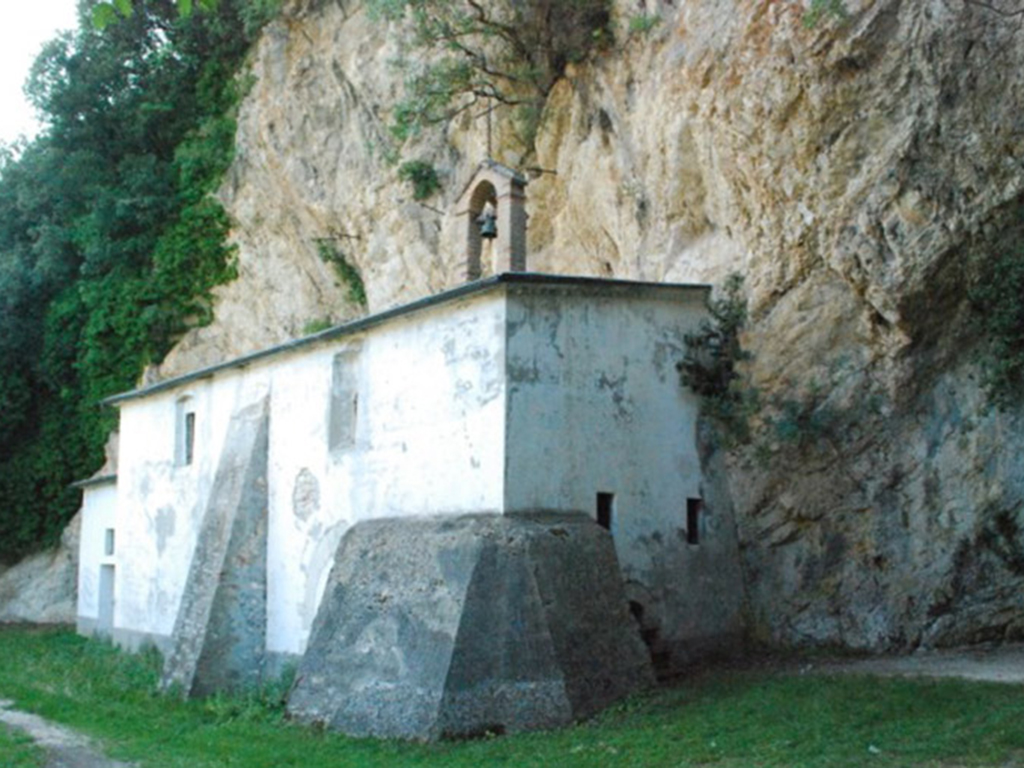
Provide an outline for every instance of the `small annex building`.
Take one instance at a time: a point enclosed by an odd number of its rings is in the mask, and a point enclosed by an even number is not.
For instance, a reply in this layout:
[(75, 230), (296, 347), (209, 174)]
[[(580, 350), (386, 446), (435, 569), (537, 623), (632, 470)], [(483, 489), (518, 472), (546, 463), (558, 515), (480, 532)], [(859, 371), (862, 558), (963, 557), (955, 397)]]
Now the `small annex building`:
[(737, 544), (728, 511), (705, 498), (696, 438), (697, 401), (679, 383), (676, 365), (705, 315), (706, 287), (517, 273), (498, 274), (304, 338), (108, 399), (121, 412), (117, 472), (85, 483), (80, 551), (78, 627), (81, 634), (106, 636), (129, 650), (155, 644), (165, 655), (164, 685), (194, 695), (247, 687), (293, 663), (300, 669), (288, 706), (294, 715), (352, 733), (419, 738), (556, 726), (586, 715), (652, 680), (652, 664), (668, 668), (738, 640), (742, 630)]

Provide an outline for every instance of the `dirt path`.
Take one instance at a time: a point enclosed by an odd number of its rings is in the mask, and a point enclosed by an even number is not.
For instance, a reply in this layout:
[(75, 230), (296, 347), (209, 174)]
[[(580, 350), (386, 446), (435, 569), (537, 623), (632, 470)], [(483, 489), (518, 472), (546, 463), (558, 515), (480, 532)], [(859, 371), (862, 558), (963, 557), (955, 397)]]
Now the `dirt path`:
[(855, 673), (905, 676), (955, 677), (969, 680), (1024, 684), (1024, 644), (1007, 644), (1002, 646), (920, 652), (906, 656), (859, 659), (835, 659), (811, 665), (810, 669), (828, 673)]
[(69, 729), (51, 723), (35, 715), (11, 709), (12, 702), (0, 699), (0, 722), (13, 729), (19, 730), (30, 736), (47, 754), (46, 768), (132, 768), (131, 764), (110, 760), (97, 750), (87, 738)]

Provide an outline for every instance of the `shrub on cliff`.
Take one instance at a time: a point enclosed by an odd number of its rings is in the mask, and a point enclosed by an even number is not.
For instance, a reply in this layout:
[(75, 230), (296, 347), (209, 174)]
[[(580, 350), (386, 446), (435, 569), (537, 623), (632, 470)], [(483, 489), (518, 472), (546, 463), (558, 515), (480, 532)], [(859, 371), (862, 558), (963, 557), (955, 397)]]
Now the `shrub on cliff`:
[(974, 309), (975, 324), (982, 340), (981, 364), (983, 375), (983, 383), (993, 404), (1002, 410), (1017, 406), (1024, 400), (1024, 244), (1005, 245), (986, 257), (978, 278), (971, 288), (969, 297)]
[(410, 48), (417, 51), (419, 60), (401, 62), (407, 73), (405, 98), (395, 108), (393, 130), (400, 141), (426, 125), (445, 122), (483, 102), (486, 107), (497, 105), (514, 108), (524, 145), (529, 149), (544, 100), (569, 63), (583, 59), (591, 49), (606, 42), (610, 37), (611, 0), (501, 0), (485, 3), (474, 0), (367, 0), (368, 10), (376, 19), (393, 22), (406, 21)]
[(747, 321), (747, 303), (743, 291), (743, 276), (737, 273), (730, 274), (715, 296), (710, 297), (707, 304), (709, 319), (703, 322), (696, 333), (687, 334), (685, 338), (686, 350), (684, 358), (677, 366), (682, 384), (702, 398), (702, 412), (713, 419), (722, 427), (721, 435), (727, 445), (735, 445), (750, 440), (750, 418), (758, 407), (758, 392), (742, 380), (738, 366), (751, 355), (741, 345), (740, 334)]

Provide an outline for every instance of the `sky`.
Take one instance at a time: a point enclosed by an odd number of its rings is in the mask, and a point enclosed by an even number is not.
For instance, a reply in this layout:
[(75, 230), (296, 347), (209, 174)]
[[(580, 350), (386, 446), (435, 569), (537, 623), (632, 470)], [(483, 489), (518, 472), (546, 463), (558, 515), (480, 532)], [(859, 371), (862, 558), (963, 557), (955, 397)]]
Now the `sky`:
[(0, 0), (4, 7), (4, 15), (0, 27), (0, 142), (10, 143), (22, 133), (31, 138), (39, 128), (35, 120), (34, 110), (26, 101), (22, 89), (32, 64), (45, 42), (53, 38), (59, 30), (76, 28), (76, 0)]

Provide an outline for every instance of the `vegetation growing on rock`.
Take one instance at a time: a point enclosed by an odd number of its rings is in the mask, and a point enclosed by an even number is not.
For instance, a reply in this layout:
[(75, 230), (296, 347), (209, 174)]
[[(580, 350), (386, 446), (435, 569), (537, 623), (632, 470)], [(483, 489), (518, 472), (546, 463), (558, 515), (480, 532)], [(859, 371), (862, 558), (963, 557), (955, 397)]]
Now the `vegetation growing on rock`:
[(337, 246), (333, 239), (325, 238), (316, 240), (317, 252), (323, 262), (332, 266), (338, 277), (345, 286), (348, 300), (352, 303), (364, 308), (367, 306), (367, 300), (364, 283), (360, 274)]
[(738, 366), (750, 357), (750, 353), (741, 346), (740, 335), (747, 320), (747, 304), (743, 291), (743, 276), (734, 272), (724, 282), (717, 297), (709, 297), (707, 304), (709, 319), (703, 322), (699, 331), (685, 336), (686, 350), (684, 358), (677, 366), (683, 385), (702, 398), (702, 412), (717, 422), (722, 428), (722, 436), (726, 445), (733, 445), (750, 440), (749, 418), (757, 405), (757, 391), (742, 379)]
[(429, 198), (440, 189), (440, 181), (436, 170), (433, 165), (424, 161), (409, 161), (402, 164), (399, 168), (399, 178), (409, 183), (412, 187), (414, 200), (423, 201)]
[(96, 470), (113, 416), (99, 408), (101, 398), (132, 386), (147, 363), (159, 361), (185, 329), (210, 322), (212, 287), (235, 276), (233, 251), (225, 244), (230, 222), (221, 205), (210, 196), (232, 159), (235, 128), (232, 110), (239, 97), (237, 70), (260, 23), (246, 0), (223, 0), (216, 15), (197, 14), (182, 18), (171, 0), (137, 2), (131, 15), (101, 31), (88, 21), (93, 2), (82, 3), (83, 22), (78, 31), (51, 41), (35, 63), (27, 90), (48, 125), (43, 134), (19, 151), (6, 148), (0, 158), (0, 559), (9, 559), (55, 539), (77, 506), (78, 494), (67, 484)]
[(1024, 398), (1024, 245), (1019, 242), (1007, 243), (1003, 242), (983, 260), (979, 275), (970, 292), (970, 299), (974, 307), (974, 323), (982, 339), (981, 361), (984, 383), (992, 403), (1003, 410), (1018, 406)]
[(524, 3), (508, 2), (481, 3), (474, 0), (367, 0), (370, 14), (387, 21), (407, 20), (411, 44), (426, 60), (402, 63), (407, 74), (405, 97), (394, 109), (393, 135), (403, 141), (427, 125), (444, 123), (475, 106), (489, 107), (495, 104), (514, 108), (520, 127), (520, 138), (527, 149), (532, 146), (540, 112), (551, 88), (569, 63), (581, 60), (594, 47), (610, 38), (611, 0), (530, 0)]

